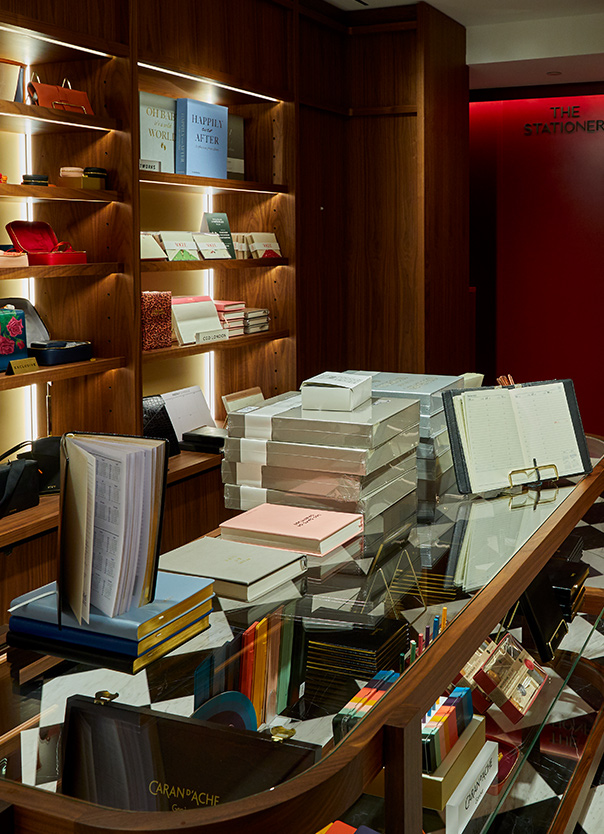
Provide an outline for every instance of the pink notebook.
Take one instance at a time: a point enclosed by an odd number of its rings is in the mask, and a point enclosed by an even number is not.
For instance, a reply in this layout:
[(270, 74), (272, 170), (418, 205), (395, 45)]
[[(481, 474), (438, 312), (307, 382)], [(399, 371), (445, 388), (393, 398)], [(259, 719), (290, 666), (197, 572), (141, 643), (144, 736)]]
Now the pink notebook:
[(275, 547), (320, 555), (324, 554), (352, 539), (363, 531), (363, 515), (270, 504), (262, 504), (241, 514), (234, 518), (220, 524), (222, 538), (228, 540)]

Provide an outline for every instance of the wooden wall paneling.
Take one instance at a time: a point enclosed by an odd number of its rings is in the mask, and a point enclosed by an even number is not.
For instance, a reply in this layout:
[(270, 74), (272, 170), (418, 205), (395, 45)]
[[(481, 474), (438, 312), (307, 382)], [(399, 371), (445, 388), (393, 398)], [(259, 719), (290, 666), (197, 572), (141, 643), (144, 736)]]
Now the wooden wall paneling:
[(390, 32), (366, 33), (358, 34), (354, 28), (349, 41), (348, 59), (347, 63), (350, 89), (349, 105), (353, 110), (358, 107), (386, 108), (398, 105), (416, 106), (417, 98), (417, 89), (415, 68), (416, 62), (417, 39), (415, 29)]
[(343, 25), (331, 25), (323, 18), (317, 20), (306, 16), (303, 9), (299, 24), (299, 48), (300, 62), (299, 97), (301, 105), (312, 105), (344, 114), (348, 97), (348, 84), (345, 59), (346, 41), (346, 33)]
[(132, 369), (122, 368), (113, 371), (75, 379), (54, 382), (50, 388), (50, 432), (55, 435), (74, 430), (134, 434), (139, 433), (135, 404), (132, 392), (136, 389), (136, 380)]
[(217, 4), (210, 0), (175, 0), (169, 3), (139, 3), (140, 28), (139, 59), (146, 62), (178, 67), (181, 71), (210, 78), (248, 90), (259, 92), (281, 98), (291, 98), (289, 63), (290, 55), (288, 47), (290, 39), (293, 13), (290, 6), (270, 0), (225, 0)]
[(224, 508), (223, 487), (219, 465), (217, 467), (170, 485), (167, 489), (161, 543), (161, 552), (163, 553), (185, 544), (218, 527), (219, 523), (234, 514)]
[(348, 360), (350, 366), (363, 370), (376, 370), (418, 372), (423, 371), (423, 299), (418, 279), (421, 243), (417, 212), (418, 188), (416, 117), (399, 115), (392, 117), (354, 117), (349, 122), (347, 148), (348, 204), (355, 209), (348, 214), (346, 322), (348, 329)]
[(244, 137), (245, 171), (244, 179), (247, 181), (269, 183), (274, 182), (283, 183), (283, 179), (274, 179), (273, 176), (275, 148), (276, 141), (275, 137), (274, 124), (279, 108), (279, 104), (269, 103), (241, 105), (229, 105), (229, 114), (242, 116), (245, 121)]
[(84, 45), (94, 45), (101, 49), (101, 41), (115, 41), (127, 46), (129, 33), (129, 18), (126, 3), (81, 3), (68, 0), (27, 0), (26, 4), (20, 0), (0, 0), (0, 14), (4, 22), (34, 30), (40, 30), (65, 42), (66, 33)]
[(30, 538), (6, 548), (0, 549), (0, 614), (2, 623), (8, 624), (8, 610), (11, 600), (33, 588), (39, 587), (57, 578), (57, 535), (55, 529), (46, 533)]
[(418, 50), (420, 165), (423, 170), (422, 219), (424, 230), (424, 262), (426, 341), (426, 372), (461, 374), (470, 365), (472, 354), (470, 317), (471, 303), (469, 292), (469, 246), (468, 85), (465, 61), (465, 31), (463, 27), (421, 1), (418, 5)]
[(299, 123), (299, 165), (302, 172), (296, 198), (297, 232), (297, 320), (296, 329), (298, 341), (297, 370), (297, 383), (326, 369), (345, 370), (347, 366), (346, 353), (346, 297), (353, 290), (347, 270), (346, 247), (346, 226), (349, 214), (355, 208), (349, 203), (346, 170), (346, 117), (326, 111), (301, 105)]
[(243, 390), (259, 385), (266, 399), (267, 398), (296, 388), (292, 370), (294, 366), (294, 346), (292, 338), (285, 338), (265, 343), (248, 345), (232, 351), (216, 352), (216, 417), (223, 420), (225, 413), (219, 395)]

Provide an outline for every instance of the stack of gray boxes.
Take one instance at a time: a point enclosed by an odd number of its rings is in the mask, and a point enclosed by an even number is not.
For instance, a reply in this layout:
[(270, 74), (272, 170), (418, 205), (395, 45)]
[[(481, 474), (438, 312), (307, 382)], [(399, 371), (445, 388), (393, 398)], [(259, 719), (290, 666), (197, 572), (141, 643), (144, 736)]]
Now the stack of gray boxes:
[(419, 440), (420, 409), (418, 399), (373, 398), (349, 412), (302, 409), (300, 392), (290, 392), (265, 401), (261, 406), (244, 408), (229, 414), (222, 469), (226, 507), (244, 511), (265, 502), (364, 514), (365, 526), (373, 520), (380, 527), (380, 515), (386, 512), (389, 525), (402, 517), (410, 518), (416, 511), (416, 450)]
[[(372, 376), (372, 395), (383, 397), (420, 399), (420, 438), (417, 451), (417, 518), (420, 523), (411, 533), (410, 541), (420, 552), (422, 566), (429, 567), (433, 566), (448, 549), (453, 529), (452, 523), (438, 512), (439, 497), (448, 492), (457, 492), (453, 463), (442, 398), (443, 391), (453, 389), (464, 389), (464, 377), (420, 374), (406, 374), (374, 372)], [(431, 523), (440, 519), (444, 524)]]

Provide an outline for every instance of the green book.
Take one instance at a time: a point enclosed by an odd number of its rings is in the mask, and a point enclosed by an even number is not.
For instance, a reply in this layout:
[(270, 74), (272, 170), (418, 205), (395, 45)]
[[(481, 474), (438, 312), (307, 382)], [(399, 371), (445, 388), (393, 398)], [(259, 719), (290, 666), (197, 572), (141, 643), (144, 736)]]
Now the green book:
[(218, 212), (212, 213), (205, 212), (202, 217), (201, 232), (213, 232), (218, 233), (229, 253), (230, 258), (235, 259), (236, 255), (228, 219), (227, 214)]

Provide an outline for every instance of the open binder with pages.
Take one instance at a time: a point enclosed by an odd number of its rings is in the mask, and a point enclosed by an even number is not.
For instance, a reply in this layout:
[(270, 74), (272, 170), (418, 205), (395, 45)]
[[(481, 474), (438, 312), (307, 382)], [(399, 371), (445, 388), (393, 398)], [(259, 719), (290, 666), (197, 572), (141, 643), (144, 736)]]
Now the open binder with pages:
[(480, 493), (588, 473), (592, 469), (572, 379), (507, 386), (442, 392), (458, 488), (461, 493)]

